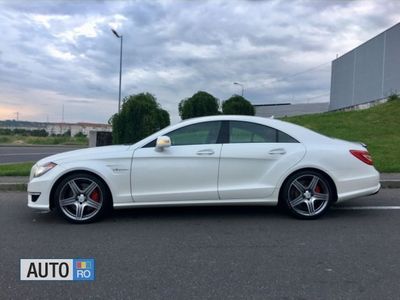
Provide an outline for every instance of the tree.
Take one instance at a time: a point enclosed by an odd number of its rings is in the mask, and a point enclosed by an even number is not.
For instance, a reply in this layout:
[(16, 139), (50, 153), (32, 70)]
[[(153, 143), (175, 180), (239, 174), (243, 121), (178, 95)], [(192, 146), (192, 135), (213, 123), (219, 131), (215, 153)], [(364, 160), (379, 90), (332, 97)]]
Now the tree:
[(170, 121), (169, 113), (161, 108), (155, 97), (149, 93), (142, 93), (135, 95), (131, 95), (124, 98), (122, 108), (119, 114), (115, 114), (110, 120), (113, 128), (113, 144), (134, 143), (169, 125)]
[(223, 114), (238, 115), (255, 115), (255, 110), (252, 104), (247, 100), (243, 97), (238, 95), (234, 95), (222, 103), (222, 110)]
[(199, 91), (192, 96), (192, 97), (185, 99), (180, 102), (178, 107), (180, 116), (181, 116), (182, 120), (190, 118), (203, 116), (216, 115), (220, 114), (219, 109), (219, 102), (217, 98), (206, 92), (202, 91)]

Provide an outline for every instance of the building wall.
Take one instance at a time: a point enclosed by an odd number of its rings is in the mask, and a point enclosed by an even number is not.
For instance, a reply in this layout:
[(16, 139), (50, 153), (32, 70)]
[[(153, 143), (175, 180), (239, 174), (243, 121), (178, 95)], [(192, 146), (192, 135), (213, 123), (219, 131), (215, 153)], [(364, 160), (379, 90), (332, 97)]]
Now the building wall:
[(255, 114), (256, 116), (265, 117), (280, 117), (302, 115), (317, 113), (320, 113), (328, 111), (329, 103), (325, 102), (326, 103), (309, 103), (291, 104), (271, 105), (265, 104), (267, 105), (254, 105), (256, 113)]
[(344, 55), (338, 58), (332, 62), (331, 89), (329, 110), (335, 110), (353, 106), (385, 98), (394, 93), (400, 93), (400, 22), (394, 26)]

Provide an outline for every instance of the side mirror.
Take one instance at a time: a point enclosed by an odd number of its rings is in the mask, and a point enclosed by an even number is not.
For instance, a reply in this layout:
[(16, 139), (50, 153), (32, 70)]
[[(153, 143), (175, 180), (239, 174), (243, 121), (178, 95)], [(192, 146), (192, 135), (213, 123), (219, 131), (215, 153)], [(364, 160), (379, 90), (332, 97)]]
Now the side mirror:
[(166, 148), (171, 146), (171, 141), (169, 136), (161, 136), (157, 138), (156, 145), (155, 149), (158, 151), (163, 151), (165, 147)]

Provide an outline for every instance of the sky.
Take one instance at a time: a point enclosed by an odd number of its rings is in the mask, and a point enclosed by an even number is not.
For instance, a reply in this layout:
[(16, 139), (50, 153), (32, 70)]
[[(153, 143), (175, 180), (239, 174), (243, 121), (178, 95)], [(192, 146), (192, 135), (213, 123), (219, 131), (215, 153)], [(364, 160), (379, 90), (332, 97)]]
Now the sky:
[(152, 93), (163, 108), (170, 113), (172, 123), (179, 122), (178, 103), (200, 90), (207, 91), (222, 101), (241, 92), (241, 87), (232, 82), (243, 83), (245, 98), (255, 104), (321, 102), (329, 101), (331, 61), (342, 55), (400, 21), (400, 1), (343, 1), (288, 1), (200, 1), (161, 0), (157, 1), (64, 1), (60, 0), (50, 1), (0, 0), (0, 27), (2, 32), (0, 42), (0, 119), (17, 119), (17, 112), (20, 120), (60, 122), (64, 105), (64, 121), (105, 123), (118, 109), (119, 59), (120, 41), (109, 29), (114, 28), (123, 38), (122, 97), (147, 91)]

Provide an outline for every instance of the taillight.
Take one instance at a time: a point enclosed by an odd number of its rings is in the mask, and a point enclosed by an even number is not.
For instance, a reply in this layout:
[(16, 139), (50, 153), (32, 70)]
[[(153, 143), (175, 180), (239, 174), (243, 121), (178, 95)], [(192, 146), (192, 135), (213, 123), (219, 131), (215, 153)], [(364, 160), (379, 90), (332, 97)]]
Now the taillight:
[(357, 158), (363, 162), (369, 165), (373, 165), (373, 161), (371, 155), (367, 152), (369, 151), (359, 150), (350, 150), (350, 153)]

